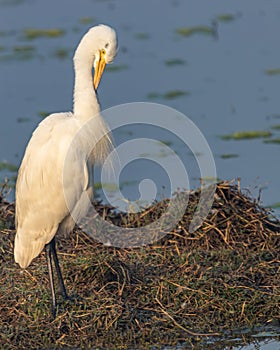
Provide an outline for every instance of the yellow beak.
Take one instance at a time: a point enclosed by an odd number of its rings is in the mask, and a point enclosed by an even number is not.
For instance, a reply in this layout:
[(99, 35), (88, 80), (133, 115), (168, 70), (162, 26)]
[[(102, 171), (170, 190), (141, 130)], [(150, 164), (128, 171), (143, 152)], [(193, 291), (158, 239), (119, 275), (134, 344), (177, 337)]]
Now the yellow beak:
[(97, 90), (98, 87), (103, 73), (104, 69), (106, 65), (105, 58), (105, 52), (101, 51), (100, 52), (100, 56), (99, 60), (96, 65), (94, 73), (93, 82), (94, 89)]

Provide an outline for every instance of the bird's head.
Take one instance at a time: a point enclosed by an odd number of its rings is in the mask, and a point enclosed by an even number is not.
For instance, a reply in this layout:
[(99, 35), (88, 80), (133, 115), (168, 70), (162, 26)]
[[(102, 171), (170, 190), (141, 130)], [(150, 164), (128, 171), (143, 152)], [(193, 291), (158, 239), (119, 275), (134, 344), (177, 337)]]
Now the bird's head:
[(93, 65), (94, 69), (93, 85), (95, 90), (97, 90), (99, 84), (106, 64), (112, 62), (117, 53), (117, 36), (115, 30), (110, 27), (106, 25), (100, 24), (102, 25), (95, 26), (89, 29), (82, 39), (77, 49), (74, 57), (74, 61), (81, 60), (84, 64), (87, 59), (91, 60), (91, 64)]

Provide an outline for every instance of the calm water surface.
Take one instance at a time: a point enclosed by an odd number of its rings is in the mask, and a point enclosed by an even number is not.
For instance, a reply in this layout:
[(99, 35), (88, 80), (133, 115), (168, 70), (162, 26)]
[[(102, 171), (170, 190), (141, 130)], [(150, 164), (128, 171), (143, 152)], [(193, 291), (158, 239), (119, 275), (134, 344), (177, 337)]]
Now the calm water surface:
[[(119, 36), (119, 52), (113, 66), (105, 72), (99, 91), (100, 101), (104, 109), (123, 103), (139, 101), (155, 102), (168, 105), (187, 115), (203, 133), (209, 144), (215, 159), (218, 177), (223, 179), (241, 178), (242, 187), (247, 188), (256, 196), (262, 188), (262, 204), (269, 205), (280, 202), (279, 152), (280, 124), (280, 47), (279, 43), (280, 23), (280, 2), (275, 0), (267, 2), (259, 0), (226, 2), (221, 0), (212, 1), (180, 0), (142, 2), (126, 0), (118, 2), (112, 1), (84, 0), (79, 2), (72, 0), (49, 1), (21, 0), (0, 0), (0, 88), (1, 104), (0, 153), (0, 178), (13, 177), (17, 173), (5, 168), (5, 162), (18, 166), (30, 135), (45, 113), (72, 110), (73, 73), (72, 62), (73, 51), (84, 32), (91, 26), (98, 23), (107, 23), (116, 28)], [(130, 201), (139, 197), (138, 184), (142, 179), (151, 178), (157, 186), (157, 197), (171, 195), (167, 174), (155, 164), (141, 160), (132, 163), (124, 169), (120, 179), (122, 192)], [(132, 137), (148, 137), (164, 141), (180, 156), (188, 170), (191, 188), (198, 185), (199, 171), (193, 156), (173, 135), (157, 130), (130, 126), (113, 134), (117, 145)], [(268, 139), (224, 140), (219, 136), (253, 130), (272, 132)], [(40, 37), (33, 39), (26, 37), (25, 28), (41, 29), (56, 28), (62, 29), (64, 34), (56, 38)], [(177, 32), (187, 28), (196, 28), (194, 35), (184, 36)], [(273, 347), (262, 344), (261, 349), (277, 349), (278, 343)], [(275, 138), (275, 143), (264, 143)], [(165, 156), (159, 148), (159, 157)]]
[[(84, 0), (78, 4), (70, 0), (57, 2), (53, 1), (16, 0), (12, 1), (0, 0), (0, 76), (1, 110), (0, 161), (19, 165), (24, 149), (32, 131), (40, 121), (39, 112), (66, 111), (72, 109), (72, 90), (73, 82), (72, 59), (73, 51), (80, 38), (90, 25), (97, 23), (109, 23), (118, 30), (120, 50), (114, 64), (117, 69), (105, 72), (99, 92), (102, 107), (106, 108), (126, 102), (147, 101), (166, 104), (187, 115), (200, 129), (207, 139), (215, 158), (218, 177), (222, 179), (241, 178), (242, 184), (256, 195), (261, 187), (263, 204), (268, 205), (279, 202), (279, 143), (264, 143), (264, 139), (244, 140), (221, 140), (219, 136), (239, 131), (258, 130), (273, 132), (270, 139), (280, 138), (280, 131), (272, 128), (280, 124), (279, 88), (280, 84), (280, 48), (278, 44), (278, 34), (280, 30), (280, 3), (276, 1), (265, 2), (259, 1), (236, 1), (230, 4), (223, 1), (208, 2), (204, 1), (154, 1), (149, 3), (132, 1), (119, 2)], [(134, 161), (122, 174), (123, 191), (131, 200), (138, 199), (138, 181), (152, 175), (146, 173), (148, 167)], [(184, 161), (188, 170), (192, 187), (197, 186), (199, 175), (191, 155), (170, 136), (164, 134), (157, 137), (169, 143)], [(60, 28), (65, 34), (57, 38), (37, 38), (29, 41), (23, 32), (27, 28)], [(208, 35), (201, 31), (185, 38), (175, 31), (179, 29), (201, 25), (211, 28), (216, 21), (216, 35)], [(161, 195), (165, 186), (164, 195), (168, 196), (168, 177), (155, 166), (154, 179)], [(129, 129), (114, 135), (117, 144), (126, 139)], [(176, 91), (187, 93), (172, 99), (167, 93)], [(134, 137), (141, 136), (141, 130), (130, 130)], [(0, 172), (2, 180), (8, 173), (5, 169)], [(154, 129), (149, 133), (157, 139)]]

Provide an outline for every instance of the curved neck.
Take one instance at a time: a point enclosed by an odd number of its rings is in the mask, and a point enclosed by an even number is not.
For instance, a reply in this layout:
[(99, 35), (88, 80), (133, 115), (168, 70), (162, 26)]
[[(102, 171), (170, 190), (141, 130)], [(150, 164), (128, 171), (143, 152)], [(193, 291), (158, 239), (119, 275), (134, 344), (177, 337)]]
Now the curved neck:
[(78, 119), (82, 121), (87, 121), (95, 115), (100, 112), (100, 109), (97, 96), (95, 91), (93, 87), (92, 72), (92, 61), (85, 62), (85, 60), (79, 60), (78, 58), (74, 60), (75, 77), (74, 92), (74, 101), (73, 110), (74, 116)]

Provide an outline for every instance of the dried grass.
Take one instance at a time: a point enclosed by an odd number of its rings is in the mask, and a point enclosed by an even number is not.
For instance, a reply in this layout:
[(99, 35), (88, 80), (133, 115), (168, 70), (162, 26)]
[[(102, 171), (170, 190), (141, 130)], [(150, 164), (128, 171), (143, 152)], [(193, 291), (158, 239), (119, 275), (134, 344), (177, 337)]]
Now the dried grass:
[[(188, 209), (179, 224), (161, 240), (149, 246), (133, 249), (107, 247), (92, 240), (78, 228), (70, 237), (59, 237), (58, 242), (59, 256), (69, 294), (77, 297), (71, 302), (65, 302), (59, 299), (59, 313), (55, 320), (50, 319), (50, 297), (44, 252), (37, 258), (27, 270), (21, 270), (13, 261), (14, 219), (14, 206), (0, 197), (0, 260), (1, 264), (0, 281), (0, 299), (1, 303), (0, 320), (0, 348), (7, 349), (103, 348), (148, 348), (152, 345), (172, 345), (184, 342), (185, 346), (199, 345), (202, 339), (233, 330), (271, 324), (279, 327), (280, 303), (280, 223), (266, 210), (260, 207), (256, 201), (243, 194), (236, 183), (223, 182), (218, 184), (212, 209), (202, 226), (194, 233), (190, 234), (187, 229), (199, 199), (199, 191), (190, 195)], [(168, 199), (141, 214), (128, 215), (115, 213), (113, 209), (100, 203), (95, 206), (97, 210), (116, 224), (128, 227), (140, 226), (160, 216), (166, 207)]]

